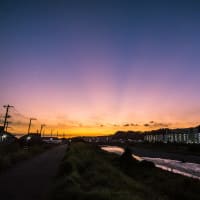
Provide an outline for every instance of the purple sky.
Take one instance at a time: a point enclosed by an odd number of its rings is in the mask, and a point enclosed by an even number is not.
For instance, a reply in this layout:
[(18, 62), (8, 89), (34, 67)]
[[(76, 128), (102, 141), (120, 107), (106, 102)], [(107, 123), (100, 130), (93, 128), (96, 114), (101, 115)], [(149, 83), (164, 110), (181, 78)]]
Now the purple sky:
[(19, 112), (28, 117), (32, 116), (37, 117), (38, 121), (45, 122), (52, 126), (70, 130), (75, 133), (110, 133), (115, 129), (122, 128), (125, 123), (139, 124), (138, 128), (130, 125), (129, 129), (144, 129), (144, 124), (152, 121), (160, 127), (164, 124), (173, 127), (198, 124), (200, 120), (200, 95), (199, 90), (200, 80), (199, 76), (200, 72), (200, 2), (192, 0), (184, 1), (120, 1), (116, 0), (76, 1), (10, 1), (0, 1), (0, 88), (1, 92), (0, 105), (11, 103)]

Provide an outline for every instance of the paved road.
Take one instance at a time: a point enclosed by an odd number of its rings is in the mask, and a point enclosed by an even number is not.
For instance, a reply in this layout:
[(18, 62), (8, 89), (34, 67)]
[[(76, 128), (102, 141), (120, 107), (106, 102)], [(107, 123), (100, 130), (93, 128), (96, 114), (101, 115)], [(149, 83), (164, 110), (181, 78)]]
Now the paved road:
[(64, 155), (66, 149), (66, 145), (62, 145), (55, 148), (51, 149), (44, 153), (34, 158), (19, 164), (13, 168), (0, 175), (0, 200), (38, 200), (44, 199), (48, 193), (49, 189), (51, 188), (51, 184), (57, 172), (60, 162)]

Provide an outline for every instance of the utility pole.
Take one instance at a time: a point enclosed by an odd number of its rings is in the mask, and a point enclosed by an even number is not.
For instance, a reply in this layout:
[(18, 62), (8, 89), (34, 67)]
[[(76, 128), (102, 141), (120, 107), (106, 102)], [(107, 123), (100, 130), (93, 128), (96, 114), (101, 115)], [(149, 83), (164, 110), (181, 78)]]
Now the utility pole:
[(6, 123), (5, 132), (7, 132), (7, 130), (9, 127), (10, 129), (9, 124), (12, 123), (7, 121)]
[(9, 109), (14, 107), (15, 106), (11, 106), (8, 104), (9, 105), (5, 105), (2, 107), (6, 108), (6, 112), (4, 121), (3, 130), (5, 131), (6, 126), (7, 122), (7, 118), (11, 117), (8, 115), (9, 111)]
[(41, 137), (42, 130), (45, 126), (45, 124), (41, 124), (40, 131), (40, 135)]
[(38, 120), (35, 118), (30, 118), (28, 129), (28, 135), (30, 133), (31, 123), (33, 120)]
[(51, 138), (53, 134), (53, 129), (51, 129)]
[(45, 129), (43, 129), (43, 138), (45, 135)]

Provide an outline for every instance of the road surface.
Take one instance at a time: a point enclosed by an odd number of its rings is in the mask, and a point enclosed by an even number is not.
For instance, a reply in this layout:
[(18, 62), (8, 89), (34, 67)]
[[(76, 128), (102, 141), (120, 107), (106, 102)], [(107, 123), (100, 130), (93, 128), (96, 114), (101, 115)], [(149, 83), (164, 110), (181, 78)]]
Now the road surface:
[(51, 184), (57, 172), (60, 162), (64, 155), (66, 149), (66, 145), (62, 145), (55, 148), (49, 150), (31, 159), (19, 164), (7, 171), (0, 175), (0, 199), (3, 200), (41, 200), (45, 199), (51, 187)]

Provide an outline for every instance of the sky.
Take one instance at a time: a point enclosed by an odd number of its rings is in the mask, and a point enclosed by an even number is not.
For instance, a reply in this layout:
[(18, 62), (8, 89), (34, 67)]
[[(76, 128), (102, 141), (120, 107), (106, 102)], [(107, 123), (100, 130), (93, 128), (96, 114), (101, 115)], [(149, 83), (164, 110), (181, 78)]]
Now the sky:
[(138, 1), (120, 0), (64, 0), (44, 0), (8, 1), (0, 0), (0, 88), (0, 114), (2, 118), (5, 112), (3, 105), (9, 104), (15, 106), (10, 112), (12, 124), (9, 131), (23, 133), (27, 131), (29, 117), (38, 118), (33, 123), (32, 131), (36, 131), (42, 122), (46, 124), (46, 132), (54, 131), (65, 132), (68, 136), (83, 135), (102, 135), (111, 134), (118, 130), (149, 130), (164, 127), (186, 127), (200, 124), (200, 95), (199, 91), (200, 79), (200, 1), (196, 0), (164, 0), (156, 1), (142, 0)]

